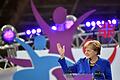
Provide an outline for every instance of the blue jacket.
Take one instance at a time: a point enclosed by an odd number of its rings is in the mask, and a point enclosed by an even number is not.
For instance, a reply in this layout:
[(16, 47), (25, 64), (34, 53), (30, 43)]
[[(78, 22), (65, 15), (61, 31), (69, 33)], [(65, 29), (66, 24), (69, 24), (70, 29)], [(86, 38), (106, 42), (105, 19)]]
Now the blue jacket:
[(91, 68), (90, 69), (89, 59), (85, 58), (80, 58), (77, 63), (76, 62), (73, 66), (69, 66), (69, 68), (66, 63), (65, 58), (61, 59), (58, 60), (58, 61), (60, 64), (62, 68), (64, 73), (72, 73), (70, 72), (74, 73), (87, 74), (93, 74), (94, 76), (94, 78), (98, 79), (99, 78), (101, 80), (107, 79), (108, 80), (112, 80), (112, 76), (111, 71), (110, 62), (107, 60), (103, 59), (99, 57), (99, 58), (95, 65)]

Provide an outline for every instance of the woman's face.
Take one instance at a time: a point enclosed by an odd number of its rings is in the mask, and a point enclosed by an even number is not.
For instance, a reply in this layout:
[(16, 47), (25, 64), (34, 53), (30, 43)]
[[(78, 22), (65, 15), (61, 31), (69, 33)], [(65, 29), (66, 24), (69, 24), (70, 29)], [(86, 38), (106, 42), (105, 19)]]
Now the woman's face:
[(87, 48), (86, 46), (85, 52), (85, 56), (88, 58), (95, 58), (93, 57), (97, 56), (97, 52), (93, 50), (89, 45)]

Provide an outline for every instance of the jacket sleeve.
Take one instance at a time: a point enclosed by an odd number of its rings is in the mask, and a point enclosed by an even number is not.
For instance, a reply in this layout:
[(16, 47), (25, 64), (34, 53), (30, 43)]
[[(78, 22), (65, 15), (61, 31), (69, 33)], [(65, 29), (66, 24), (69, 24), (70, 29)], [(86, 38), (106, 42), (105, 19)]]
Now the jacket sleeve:
[(110, 63), (108, 60), (106, 63), (105, 74), (105, 78), (108, 80), (112, 80), (112, 76)]
[(69, 66), (68, 68), (65, 58), (61, 59), (58, 60), (58, 61), (60, 64), (64, 73), (78, 73), (78, 69), (77, 71), (78, 65), (76, 64), (72, 65), (74, 66)]

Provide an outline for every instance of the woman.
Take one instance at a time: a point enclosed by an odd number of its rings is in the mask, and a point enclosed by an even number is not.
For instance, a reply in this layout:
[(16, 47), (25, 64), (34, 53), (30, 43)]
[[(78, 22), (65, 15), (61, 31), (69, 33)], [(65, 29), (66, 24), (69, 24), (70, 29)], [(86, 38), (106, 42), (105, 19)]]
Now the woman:
[(93, 74), (93, 75), (95, 79), (106, 80), (106, 79), (108, 80), (112, 80), (112, 76), (111, 71), (110, 62), (107, 60), (99, 57), (98, 55), (100, 55), (101, 47), (101, 45), (99, 41), (95, 40), (89, 40), (91, 41), (87, 41), (84, 45), (83, 47), (85, 48), (85, 53), (84, 53), (86, 57), (84, 58), (80, 58), (77, 63), (76, 62), (73, 66), (69, 66), (69, 68), (66, 63), (64, 55), (65, 53), (65, 46), (62, 47), (59, 42), (57, 45), (57, 48), (59, 53), (61, 56), (61, 57), (58, 61), (60, 64), (62, 68), (64, 73), (72, 73), (70, 72), (74, 73), (87, 74)]

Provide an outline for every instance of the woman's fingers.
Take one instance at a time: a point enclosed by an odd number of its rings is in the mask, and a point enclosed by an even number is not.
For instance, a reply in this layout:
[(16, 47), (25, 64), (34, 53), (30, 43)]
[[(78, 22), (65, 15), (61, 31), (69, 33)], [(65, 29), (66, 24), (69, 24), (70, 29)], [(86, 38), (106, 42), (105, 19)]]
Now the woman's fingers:
[(61, 55), (63, 55), (65, 51), (65, 46), (61, 46), (61, 44), (59, 43), (57, 43), (57, 47), (58, 51), (60, 54)]

